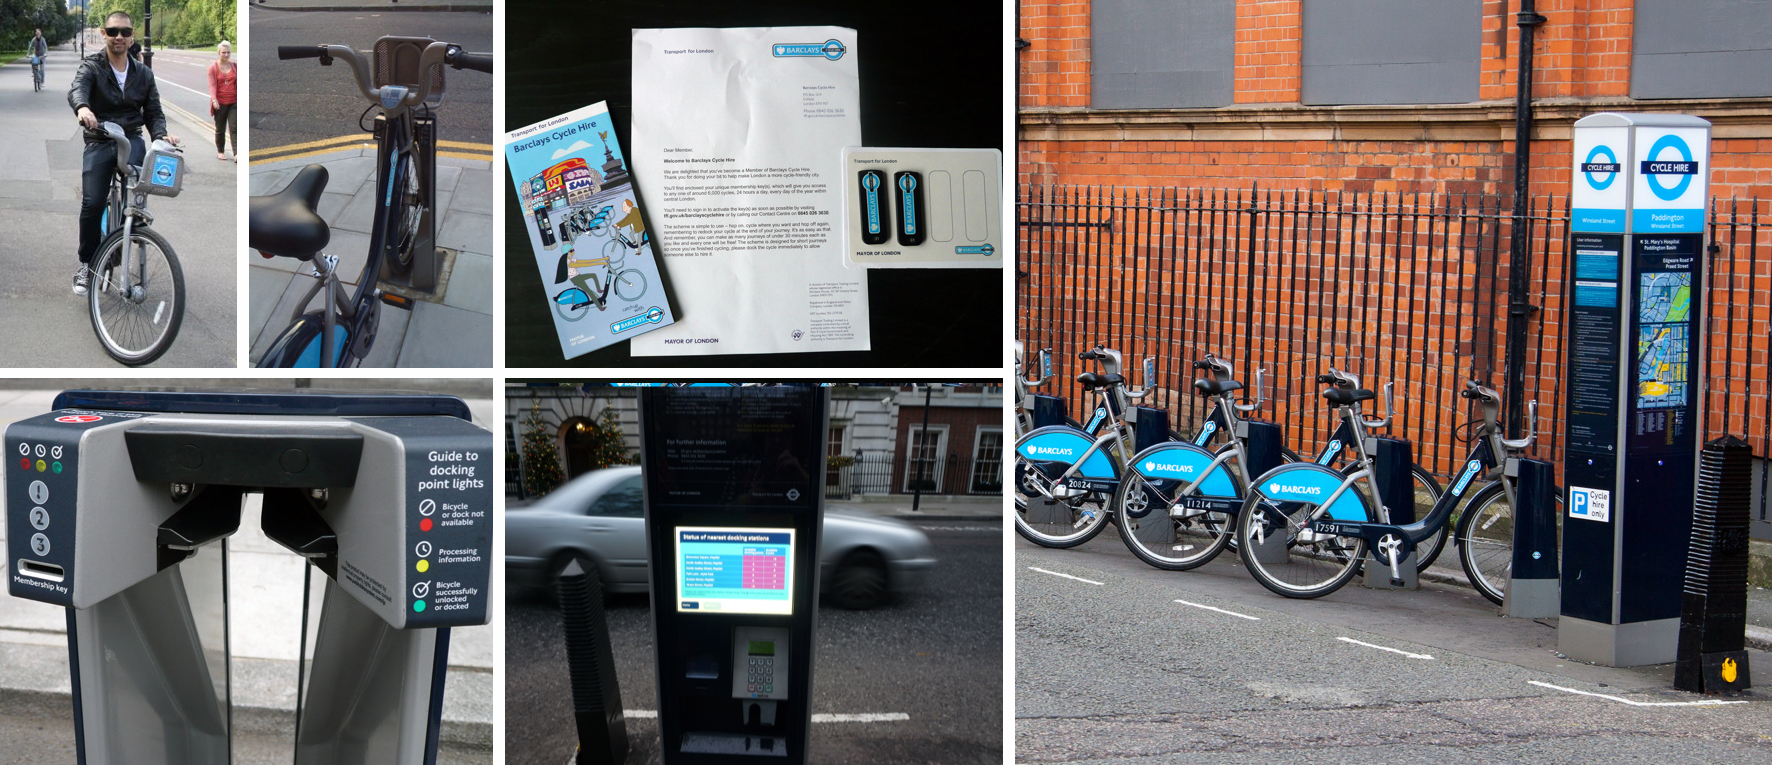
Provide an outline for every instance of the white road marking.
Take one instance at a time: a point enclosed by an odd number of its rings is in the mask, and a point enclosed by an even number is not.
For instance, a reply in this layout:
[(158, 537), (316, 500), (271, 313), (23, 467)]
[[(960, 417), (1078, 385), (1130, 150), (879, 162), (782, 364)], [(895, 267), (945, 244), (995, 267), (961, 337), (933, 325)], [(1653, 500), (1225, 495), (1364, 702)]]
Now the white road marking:
[[(848, 714), (821, 713), (812, 715), (811, 723), (834, 723), (857, 722), (864, 723), (906, 721), (910, 719), (907, 713), (860, 713)], [(659, 715), (656, 710), (630, 710), (623, 711), (626, 718), (655, 719)]]
[(1643, 702), (1630, 700), (1622, 697), (1562, 687), (1538, 681), (1528, 681), (1530, 684), (1574, 694), (1596, 697), (1614, 701), (1633, 706), (1646, 707), (1693, 706), (1705, 706), (1731, 704), (1743, 704), (1748, 702), (1744, 700), (1704, 700), (1685, 702)]
[(1389, 647), (1372, 644), (1346, 637), (1337, 637), (1338, 640), (1359, 645), (1386, 651), (1403, 655), (1409, 658), (1425, 660), (1434, 660), (1431, 655), (1413, 653)]
[(1177, 599), (1176, 598), (1175, 602), (1240, 618), (1250, 620), (1259, 621), (1260, 617), (1255, 617), (1210, 606)]
[(1061, 573), (1030, 566), (1029, 569), (1039, 572), (1083, 582), (1094, 585), (1100, 586), (1105, 583), (1086, 579)]
[(159, 79), (158, 82), (174, 86), (201, 96), (207, 100), (211, 97), (206, 91), (198, 91), (194, 89), (166, 79)]

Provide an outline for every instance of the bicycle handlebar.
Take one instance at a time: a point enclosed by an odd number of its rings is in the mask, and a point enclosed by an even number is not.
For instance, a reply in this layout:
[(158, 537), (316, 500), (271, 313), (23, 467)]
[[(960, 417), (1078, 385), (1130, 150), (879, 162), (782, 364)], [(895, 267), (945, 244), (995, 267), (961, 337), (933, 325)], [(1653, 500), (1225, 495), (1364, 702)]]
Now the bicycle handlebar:
[(490, 74), (493, 72), (493, 53), (472, 53), (464, 51), (457, 47), (452, 49), (452, 53), (445, 61), (458, 70), (465, 68)]
[(288, 60), (304, 58), (320, 58), (326, 56), (325, 46), (278, 46), (277, 51), (279, 60)]
[(1523, 451), (1531, 446), (1536, 436), (1537, 411), (1538, 401), (1535, 399), (1529, 402), (1527, 420), (1528, 430), (1527, 435), (1521, 439), (1500, 439), (1503, 446), (1510, 451)]
[(1233, 404), (1234, 408), (1241, 412), (1253, 412), (1259, 409), (1261, 405), (1265, 400), (1264, 389), (1265, 369), (1258, 369), (1255, 374), (1255, 381), (1254, 402), (1250, 404)]
[(1387, 426), (1395, 411), (1393, 392), (1394, 388), (1394, 382), (1387, 382), (1384, 387), (1385, 414), (1383, 418), (1375, 420), (1369, 420), (1361, 416), (1362, 423), (1367, 428), (1378, 428)]
[(318, 58), (323, 66), (329, 66), (335, 58), (344, 60), (351, 68), (357, 85), (363, 96), (372, 102), (381, 105), (385, 111), (392, 112), (424, 103), (430, 96), (432, 79), (428, 74), (435, 66), (448, 65), (460, 70), (464, 67), (491, 73), (492, 54), (466, 53), (460, 46), (445, 42), (435, 41), (426, 46), (420, 56), (417, 71), (423, 74), (415, 87), (389, 85), (375, 88), (366, 55), (349, 46), (332, 44), (313, 46), (278, 46), (279, 59)]

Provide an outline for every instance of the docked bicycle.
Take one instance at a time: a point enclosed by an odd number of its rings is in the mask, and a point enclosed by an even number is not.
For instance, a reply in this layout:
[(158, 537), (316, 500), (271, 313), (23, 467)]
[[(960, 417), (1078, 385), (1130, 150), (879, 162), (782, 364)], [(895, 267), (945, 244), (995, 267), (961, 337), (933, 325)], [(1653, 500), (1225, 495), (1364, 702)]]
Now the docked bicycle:
[[(434, 114), (444, 98), (444, 67), (492, 73), (492, 54), (467, 52), (457, 45), (423, 37), (380, 37), (373, 51), (361, 52), (344, 45), (278, 46), (278, 59), (318, 58), (324, 67), (342, 59), (350, 66), (358, 89), (380, 111), (372, 131), (378, 139), (376, 210), (368, 252), (353, 295), (345, 297), (337, 271), (338, 257), (322, 252), (330, 240), (330, 228), (316, 211), (329, 176), (323, 165), (307, 165), (279, 193), (251, 198), (249, 208), (249, 246), (267, 257), (289, 257), (311, 265), (314, 284), (294, 308), (291, 323), (277, 336), (257, 365), (263, 367), (345, 367), (361, 365), (376, 340), (381, 305), (412, 309), (412, 299), (383, 291), (377, 285), (385, 263), (396, 273), (411, 273), (418, 259), (434, 257), (433, 166), (438, 130)], [(306, 306), (323, 291), (323, 306), (311, 311)]]

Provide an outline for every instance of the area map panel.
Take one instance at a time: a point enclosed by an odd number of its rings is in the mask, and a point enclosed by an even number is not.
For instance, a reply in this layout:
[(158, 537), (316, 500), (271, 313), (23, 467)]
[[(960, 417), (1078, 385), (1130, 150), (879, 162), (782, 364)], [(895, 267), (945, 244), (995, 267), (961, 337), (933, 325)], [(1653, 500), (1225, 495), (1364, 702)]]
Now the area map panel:
[(1640, 292), (1637, 384), (1638, 392), (1637, 409), (1678, 408), (1686, 405), (1689, 394), (1689, 327), (1692, 273), (1687, 272), (1642, 273)]

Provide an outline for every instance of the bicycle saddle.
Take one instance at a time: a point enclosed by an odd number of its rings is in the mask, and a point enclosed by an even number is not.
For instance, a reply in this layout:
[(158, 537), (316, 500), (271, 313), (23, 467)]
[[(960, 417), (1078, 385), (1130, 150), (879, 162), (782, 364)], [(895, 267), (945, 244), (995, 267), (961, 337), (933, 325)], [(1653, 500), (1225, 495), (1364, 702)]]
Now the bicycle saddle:
[(309, 165), (302, 169), (284, 189), (270, 195), (249, 197), (249, 246), (263, 253), (291, 257), (305, 261), (310, 260), (326, 246), (330, 237), (329, 227), (315, 210), (329, 178), (326, 168), (320, 165)]
[(1368, 389), (1355, 389), (1351, 390), (1340, 388), (1333, 388), (1323, 391), (1321, 395), (1333, 406), (1348, 406), (1358, 402), (1376, 399), (1376, 393)]
[(1094, 389), (1123, 383), (1123, 376), (1115, 374), (1103, 375), (1085, 372), (1076, 377), (1077, 382), (1083, 385), (1085, 389)]
[(1196, 379), (1193, 385), (1200, 395), (1209, 396), (1216, 396), (1242, 389), (1242, 384), (1233, 380), (1221, 382), (1217, 380), (1207, 379)]

